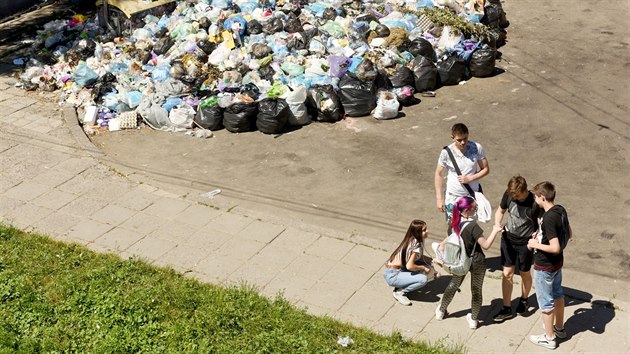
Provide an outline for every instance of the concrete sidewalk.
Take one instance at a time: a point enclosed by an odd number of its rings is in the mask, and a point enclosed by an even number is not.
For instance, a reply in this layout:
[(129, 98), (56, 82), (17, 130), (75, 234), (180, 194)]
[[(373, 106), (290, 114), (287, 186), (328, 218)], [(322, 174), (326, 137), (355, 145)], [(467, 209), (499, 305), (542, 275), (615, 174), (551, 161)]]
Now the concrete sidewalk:
[[(0, 78), (0, 199), (0, 220), (25, 230), (45, 233), (58, 240), (79, 243), (97, 252), (113, 252), (124, 258), (135, 256), (160, 266), (168, 266), (201, 280), (221, 284), (244, 281), (257, 286), (264, 295), (273, 296), (279, 293), (315, 315), (327, 315), (384, 333), (399, 331), (407, 338), (461, 347), (472, 353), (541, 352), (547, 351), (530, 343), (528, 335), (542, 333), (542, 323), (534, 305), (529, 313), (496, 325), (491, 316), (500, 309), (501, 280), (496, 257), (489, 257), (491, 266), (484, 284), (484, 305), (480, 318), (484, 321), (477, 330), (469, 330), (465, 319), (470, 307), (469, 279), (449, 307), (449, 315), (442, 321), (434, 320), (434, 310), (449, 279), (446, 275), (411, 296), (414, 306), (404, 307), (396, 303), (382, 277), (383, 264), (394, 245), (378, 243), (363, 235), (330, 229), (292, 218), (279, 218), (265, 212), (266, 206), (243, 208), (237, 200), (221, 194), (213, 198), (202, 197), (202, 191), (155, 179), (140, 178), (100, 153), (85, 137), (70, 109), (64, 110), (53, 103), (56, 99), (53, 94), (28, 93), (12, 87), (13, 79)], [(579, 273), (566, 269), (563, 274), (567, 297), (566, 326), (569, 337), (559, 343), (558, 352), (609, 353), (629, 353), (628, 283)], [(615, 293), (595, 294), (598, 282), (616, 282)], [(532, 294), (529, 305), (537, 304)]]

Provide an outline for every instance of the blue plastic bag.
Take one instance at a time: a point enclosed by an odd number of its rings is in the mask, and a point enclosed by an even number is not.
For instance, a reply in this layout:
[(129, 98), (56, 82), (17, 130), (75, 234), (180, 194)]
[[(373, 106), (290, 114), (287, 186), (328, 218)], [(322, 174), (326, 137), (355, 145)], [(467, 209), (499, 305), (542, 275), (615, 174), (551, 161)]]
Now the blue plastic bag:
[(72, 77), (76, 84), (82, 87), (88, 86), (88, 85), (92, 84), (97, 81), (98, 77), (99, 77), (97, 73), (87, 66), (85, 62), (81, 61), (77, 66), (72, 76)]
[(177, 97), (168, 97), (165, 101), (161, 106), (163, 108), (167, 111), (170, 112), (173, 107), (183, 104), (184, 102), (181, 98)]

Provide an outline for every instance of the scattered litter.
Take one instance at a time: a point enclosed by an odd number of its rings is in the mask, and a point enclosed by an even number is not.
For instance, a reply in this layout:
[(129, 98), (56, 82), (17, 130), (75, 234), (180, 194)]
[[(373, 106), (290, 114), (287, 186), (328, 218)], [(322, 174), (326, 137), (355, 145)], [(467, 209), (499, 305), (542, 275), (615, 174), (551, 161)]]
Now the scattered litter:
[(221, 189), (215, 189), (213, 190), (203, 194), (201, 194), (201, 197), (212, 199), (217, 195), (221, 193), (222, 192)]
[(452, 120), (457, 119), (458, 116), (457, 115), (453, 115), (449, 117), (443, 119), (444, 121), (448, 121)]
[(22, 66), (25, 64), (25, 59), (23, 58), (17, 58), (13, 60), (13, 64), (15, 65)]
[(349, 336), (341, 337), (340, 335), (338, 338), (337, 344), (342, 345), (340, 346), (346, 347), (350, 346), (355, 343), (354, 342)]

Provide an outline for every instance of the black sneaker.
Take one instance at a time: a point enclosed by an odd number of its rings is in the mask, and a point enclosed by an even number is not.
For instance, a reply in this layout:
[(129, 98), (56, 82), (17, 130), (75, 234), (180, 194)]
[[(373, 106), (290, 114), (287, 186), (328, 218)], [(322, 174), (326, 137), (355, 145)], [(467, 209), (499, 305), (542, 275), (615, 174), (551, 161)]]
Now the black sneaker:
[(506, 307), (504, 306), (497, 315), (494, 316), (493, 319), (494, 322), (502, 322), (505, 320), (513, 317), (511, 307)]
[(521, 315), (527, 312), (528, 310), (528, 303), (527, 299), (520, 298), (519, 301), (519, 303), (516, 309), (516, 313), (520, 315)]

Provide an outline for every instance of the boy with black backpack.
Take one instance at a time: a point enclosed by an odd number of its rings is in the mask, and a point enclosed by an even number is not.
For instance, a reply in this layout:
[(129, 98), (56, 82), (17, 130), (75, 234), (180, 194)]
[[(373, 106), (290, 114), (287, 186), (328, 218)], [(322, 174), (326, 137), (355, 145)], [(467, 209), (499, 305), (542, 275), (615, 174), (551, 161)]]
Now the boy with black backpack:
[(567, 335), (564, 326), (564, 309), (565, 305), (562, 284), (563, 250), (572, 235), (566, 211), (562, 206), (554, 204), (556, 192), (553, 184), (549, 182), (541, 182), (534, 187), (535, 201), (544, 211), (540, 223), (540, 228), (536, 236), (528, 241), (528, 248), (534, 250), (534, 265), (536, 294), (545, 330), (544, 334), (530, 336), (530, 340), (535, 344), (550, 349), (557, 348), (556, 338), (564, 339)]

